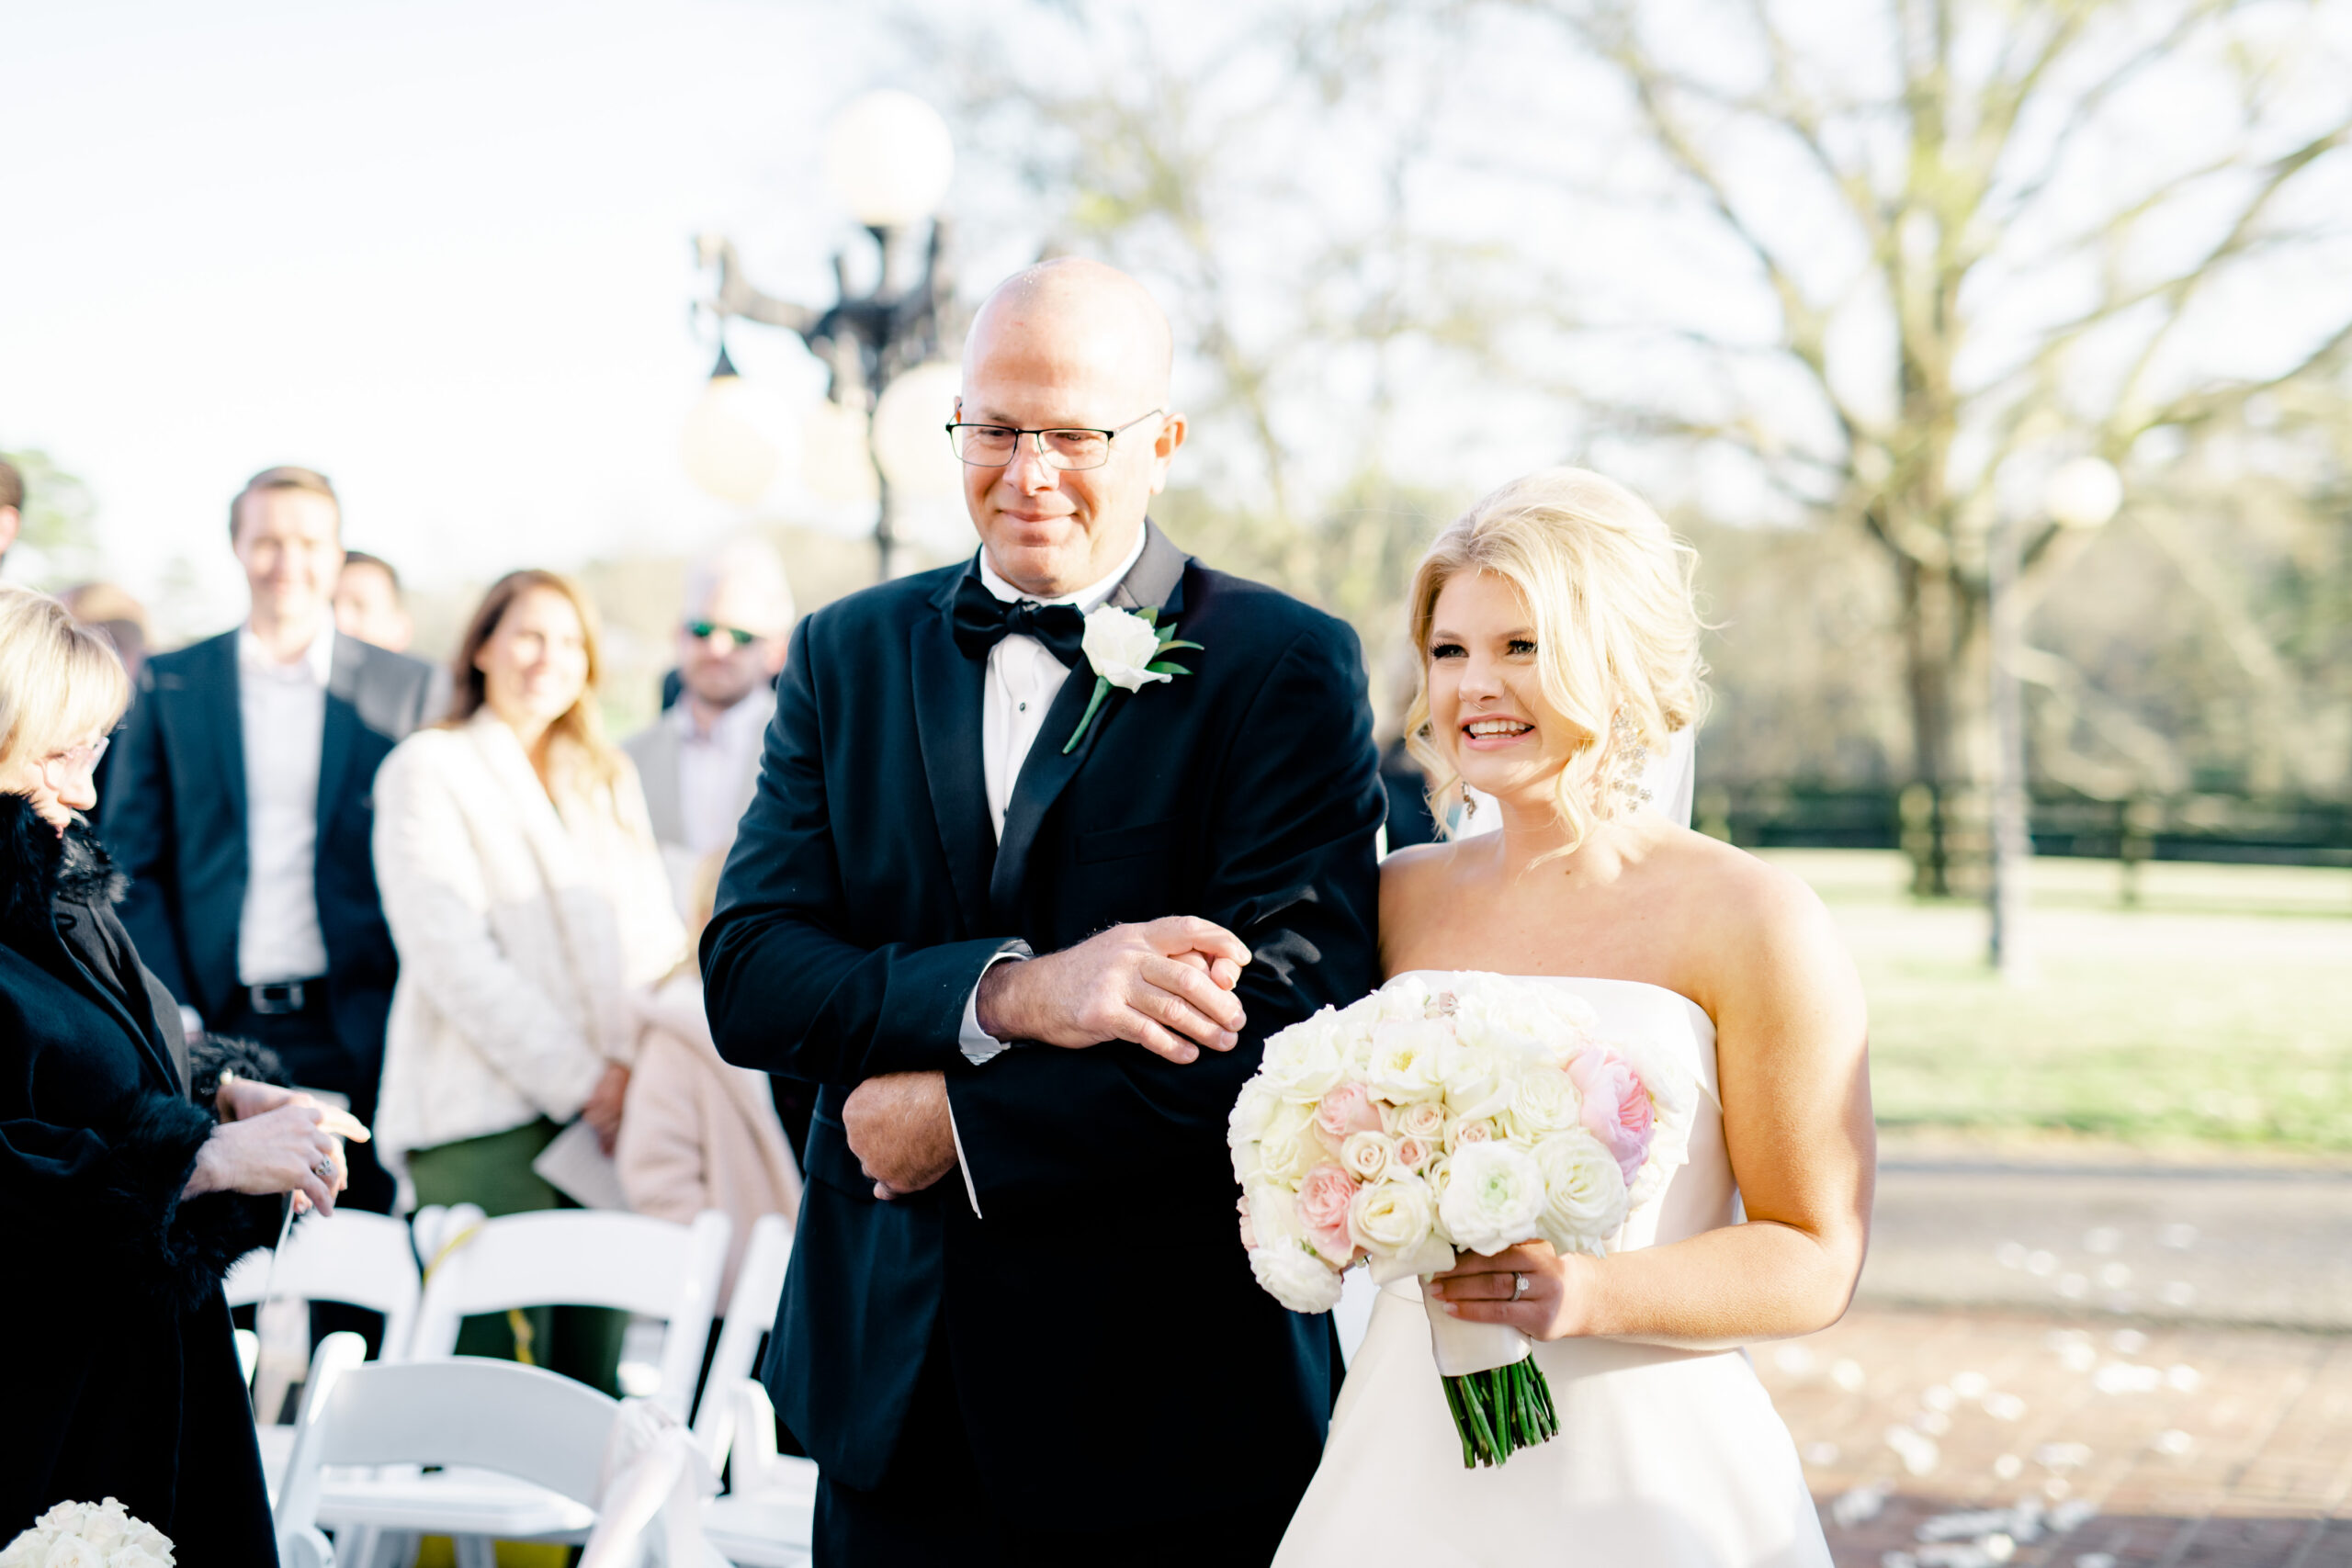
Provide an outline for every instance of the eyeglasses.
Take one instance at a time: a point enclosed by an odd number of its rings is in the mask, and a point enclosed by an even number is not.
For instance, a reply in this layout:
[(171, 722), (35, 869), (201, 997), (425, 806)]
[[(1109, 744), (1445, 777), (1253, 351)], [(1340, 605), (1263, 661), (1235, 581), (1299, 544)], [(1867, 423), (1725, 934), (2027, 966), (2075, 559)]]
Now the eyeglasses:
[(1080, 471), (1100, 468), (1109, 460), (1112, 441), (1120, 434), (1165, 412), (1157, 408), (1116, 429), (1072, 428), (1023, 429), (987, 423), (950, 423), (945, 427), (957, 457), (967, 466), (1000, 468), (1012, 463), (1022, 436), (1035, 436), (1040, 460), (1057, 471)]
[(42, 760), (39, 765), (45, 784), (51, 790), (62, 790), (76, 774), (86, 774), (93, 771), (110, 745), (111, 737), (103, 737), (96, 741), (63, 750)]
[(707, 621), (697, 620), (684, 623), (684, 629), (689, 637), (698, 641), (707, 640), (715, 636), (724, 636), (730, 639), (735, 649), (745, 648), (761, 639), (761, 634), (743, 628)]

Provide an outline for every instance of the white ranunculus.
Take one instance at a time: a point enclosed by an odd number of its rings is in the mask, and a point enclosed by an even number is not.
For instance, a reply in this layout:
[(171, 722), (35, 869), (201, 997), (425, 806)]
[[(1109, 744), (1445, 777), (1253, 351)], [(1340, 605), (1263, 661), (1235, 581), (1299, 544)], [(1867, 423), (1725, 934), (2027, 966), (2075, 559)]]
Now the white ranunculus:
[(1456, 1028), (1464, 1042), (1523, 1060), (1533, 1059), (1562, 1065), (1589, 1041), (1597, 1018), (1590, 1006), (1561, 987), (1481, 974), (1460, 988)]
[(1502, 1120), (1513, 1137), (1531, 1145), (1548, 1136), (1581, 1125), (1581, 1098), (1566, 1071), (1543, 1066), (1523, 1075), (1512, 1085), (1510, 1101)]
[(1451, 1044), (1448, 1027), (1441, 1021), (1400, 1020), (1384, 1021), (1375, 1026), (1364, 1079), (1375, 1097), (1395, 1106), (1436, 1100), (1444, 1094), (1443, 1058)]
[(1536, 1235), (1545, 1202), (1545, 1182), (1534, 1160), (1524, 1150), (1505, 1143), (1488, 1142), (1464, 1145), (1449, 1156), (1447, 1182), (1440, 1201), (1440, 1216), (1455, 1247), (1487, 1256)]
[(1616, 1234), (1629, 1211), (1630, 1195), (1615, 1157), (1592, 1135), (1580, 1128), (1555, 1134), (1536, 1144), (1532, 1153), (1545, 1184), (1545, 1201), (1540, 1223), (1543, 1236), (1561, 1254), (1580, 1251), (1601, 1257), (1608, 1239)]
[(1261, 1236), (1261, 1245), (1249, 1255), (1253, 1276), (1264, 1290), (1290, 1311), (1305, 1314), (1327, 1313), (1339, 1303), (1342, 1293), (1342, 1278), (1303, 1241), (1286, 1237), (1271, 1240)]
[(1081, 646), (1095, 675), (1130, 693), (1148, 683), (1171, 680), (1170, 674), (1150, 672), (1147, 667), (1156, 660), (1159, 644), (1159, 631), (1132, 612), (1105, 604), (1086, 615)]
[(1272, 1092), (1287, 1101), (1312, 1105), (1340, 1082), (1346, 1071), (1346, 1061), (1340, 1046), (1338, 1015), (1329, 1007), (1268, 1038), (1258, 1078)]
[(1340, 1165), (1351, 1176), (1362, 1182), (1377, 1182), (1387, 1172), (1395, 1156), (1396, 1141), (1383, 1133), (1358, 1130), (1345, 1139), (1340, 1150)]

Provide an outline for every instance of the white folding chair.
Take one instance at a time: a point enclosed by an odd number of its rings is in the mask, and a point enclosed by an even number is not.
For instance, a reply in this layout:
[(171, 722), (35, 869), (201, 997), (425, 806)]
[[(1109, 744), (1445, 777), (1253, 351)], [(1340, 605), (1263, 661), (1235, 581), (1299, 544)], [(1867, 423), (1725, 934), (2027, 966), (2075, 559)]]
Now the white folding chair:
[[(666, 1323), (656, 1403), (683, 1420), (690, 1404), (726, 1256), (729, 1223), (725, 1213), (707, 1210), (688, 1227), (643, 1216), (600, 1211), (543, 1211), (484, 1220), (469, 1206), (458, 1206), (419, 1233), (429, 1272), (409, 1348), (412, 1364), (452, 1359), (460, 1324), (465, 1316), (548, 1303), (610, 1308), (662, 1319)], [(433, 1475), (399, 1472), (326, 1482), (315, 1510), (329, 1525), (401, 1536), (430, 1532), (458, 1537), (462, 1562), (487, 1551), (489, 1540), (551, 1540), (578, 1544), (594, 1523), (593, 1514), (544, 1487), (519, 1483), (508, 1474), (477, 1474), (454, 1466)]]
[[(562, 1506), (547, 1516), (566, 1533), (582, 1525), (592, 1536), (606, 1448), (621, 1405), (598, 1391), (537, 1368), (469, 1357), (397, 1364), (358, 1364), (355, 1354), (338, 1364), (319, 1364), (306, 1397), (278, 1521), (281, 1551), (288, 1561), (318, 1562), (314, 1541), (322, 1503), (333, 1484), (322, 1473), (330, 1466), (447, 1466), (453, 1471), (513, 1478), (491, 1496), (476, 1524), (506, 1538), (518, 1492), (548, 1498)], [(452, 1487), (444, 1500), (453, 1524), (464, 1518), (465, 1489)], [(460, 1557), (488, 1562), (486, 1550)], [(398, 1520), (365, 1521), (386, 1527)], [(328, 1362), (326, 1345), (317, 1360)]]
[(641, 1215), (603, 1211), (557, 1210), (514, 1214), (481, 1221), (471, 1232), (440, 1239), (409, 1349), (411, 1360), (453, 1355), (463, 1317), (552, 1303), (615, 1309), (662, 1320), (666, 1324), (656, 1402), (683, 1421), (688, 1416), (724, 1267), (731, 1223), (721, 1211), (704, 1211), (688, 1227)]
[(730, 1395), (736, 1384), (755, 1375), (755, 1362), (762, 1338), (773, 1329), (792, 1246), (792, 1227), (781, 1214), (766, 1214), (754, 1221), (732, 1296), (728, 1303), (693, 1424), (696, 1442), (714, 1471), (723, 1472), (736, 1428), (736, 1402)]
[[(250, 1252), (231, 1269), (222, 1284), (229, 1305), (272, 1310), (262, 1299), (267, 1292), (298, 1317), (297, 1342), (305, 1364), (314, 1357), (308, 1341), (307, 1303), (314, 1300), (341, 1303), (378, 1312), (384, 1316), (381, 1355), (386, 1359), (402, 1359), (421, 1296), (419, 1271), (406, 1223), (363, 1211), (345, 1211), (332, 1216), (311, 1215), (295, 1224), (283, 1249)], [(291, 1429), (274, 1419), (288, 1372), (278, 1372), (255, 1405), (269, 1416), (256, 1427), (266, 1481), (274, 1495), (292, 1442)], [(240, 1330), (239, 1350), (249, 1389), (263, 1361), (260, 1338)]]
[(754, 1379), (754, 1361), (761, 1337), (773, 1329), (791, 1247), (791, 1229), (781, 1215), (767, 1215), (756, 1222), (712, 1360), (695, 1427), (696, 1441), (714, 1470), (729, 1474), (730, 1491), (705, 1504), (703, 1520), (707, 1537), (730, 1562), (747, 1568), (802, 1568), (810, 1561), (817, 1466), (806, 1459), (776, 1454), (774, 1411), (765, 1391)]

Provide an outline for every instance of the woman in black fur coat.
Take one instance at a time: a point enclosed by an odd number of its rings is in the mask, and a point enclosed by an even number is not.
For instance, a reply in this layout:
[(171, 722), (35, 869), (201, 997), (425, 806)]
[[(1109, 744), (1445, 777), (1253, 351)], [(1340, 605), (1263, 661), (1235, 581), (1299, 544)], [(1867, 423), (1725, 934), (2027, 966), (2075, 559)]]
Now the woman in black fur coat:
[(181, 1568), (276, 1563), (274, 1536), (253, 1425), (220, 1280), (236, 1257), (275, 1240), (286, 1201), (330, 1212), (343, 1168), (328, 1111), (281, 1087), (267, 1053), (219, 1041), (189, 1050), (171, 996), (143, 967), (111, 908), (121, 886), (78, 813), (93, 805), (92, 767), (129, 694), (119, 662), (105, 641), (44, 596), (0, 585), (0, 1219), (8, 1263), (0, 1315), (0, 1545), (55, 1502), (115, 1497), (173, 1540)]

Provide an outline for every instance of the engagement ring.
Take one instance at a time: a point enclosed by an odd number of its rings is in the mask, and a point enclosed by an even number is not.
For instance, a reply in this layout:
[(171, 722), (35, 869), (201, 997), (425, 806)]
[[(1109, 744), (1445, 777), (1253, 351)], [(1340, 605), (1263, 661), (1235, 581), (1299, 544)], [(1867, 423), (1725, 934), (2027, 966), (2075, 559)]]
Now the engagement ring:
[(1516, 1302), (1524, 1294), (1528, 1287), (1527, 1276), (1522, 1272), (1517, 1272), (1513, 1274), (1514, 1289), (1511, 1301)]

